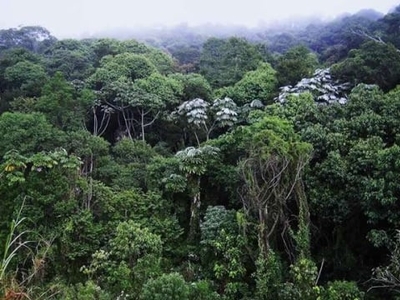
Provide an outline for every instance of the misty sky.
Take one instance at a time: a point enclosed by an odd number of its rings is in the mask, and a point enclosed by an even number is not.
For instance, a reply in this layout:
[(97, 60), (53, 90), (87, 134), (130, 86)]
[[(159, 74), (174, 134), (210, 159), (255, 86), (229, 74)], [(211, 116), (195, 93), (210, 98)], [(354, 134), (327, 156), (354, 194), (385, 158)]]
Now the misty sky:
[(346, 12), (355, 12), (364, 8), (373, 8), (384, 13), (398, 4), (396, 0), (334, 0), (328, 1), (324, 0), (216, 0), (83, 0), (0, 0), (0, 28), (16, 27), (22, 25), (40, 25), (45, 27), (58, 37), (70, 37), (102, 30), (108, 28), (131, 27), (139, 25), (173, 25), (185, 22), (193, 25), (208, 22), (219, 23), (242, 24), (250, 26), (255, 26), (261, 21), (267, 22), (274, 19), (286, 18), (291, 15), (311, 15), (318, 14), (322, 16), (332, 16)]

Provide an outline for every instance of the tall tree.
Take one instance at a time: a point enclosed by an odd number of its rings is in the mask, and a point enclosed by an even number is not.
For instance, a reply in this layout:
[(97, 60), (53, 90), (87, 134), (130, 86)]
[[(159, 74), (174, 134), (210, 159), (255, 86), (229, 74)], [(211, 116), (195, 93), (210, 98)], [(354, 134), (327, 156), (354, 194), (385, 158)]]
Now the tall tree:
[(254, 100), (258, 100), (266, 104), (272, 100), (276, 91), (277, 83), (276, 71), (267, 63), (262, 63), (256, 70), (245, 73), (242, 79), (233, 86), (222, 88), (215, 92), (218, 97), (230, 97), (239, 105), (250, 104)]
[(58, 72), (43, 86), (42, 95), (36, 102), (35, 106), (36, 110), (45, 113), (52, 124), (63, 130), (77, 130), (84, 127), (86, 120), (86, 113), (93, 99), (93, 97), (88, 90), (76, 90), (72, 84), (66, 81), (62, 73)]
[(189, 242), (194, 242), (198, 239), (200, 232), (200, 221), (201, 193), (201, 177), (206, 171), (208, 166), (217, 156), (219, 149), (211, 146), (204, 146), (199, 148), (189, 147), (176, 153), (176, 157), (180, 160), (180, 169), (185, 172), (188, 179), (191, 199), (190, 214), (190, 224), (188, 238)]
[(135, 127), (138, 126), (140, 133), (135, 135), (145, 141), (145, 128), (150, 126), (157, 120), (164, 109), (171, 107), (178, 102), (182, 92), (182, 87), (176, 80), (157, 74), (152, 74), (151, 76), (133, 82), (128, 79), (121, 79), (112, 83), (110, 87), (112, 91), (116, 96), (112, 102), (106, 102), (109, 106), (119, 111), (122, 115), (125, 128), (127, 135), (132, 139), (136, 130)]
[(295, 84), (302, 79), (310, 77), (313, 73), (317, 66), (318, 62), (316, 55), (310, 52), (308, 48), (304, 46), (297, 46), (290, 49), (277, 59), (278, 61), (276, 67), (278, 80), (280, 86), (291, 85)]
[(236, 103), (231, 99), (226, 97), (223, 99), (215, 99), (212, 103), (212, 105), (202, 99), (198, 98), (188, 101), (186, 101), (179, 106), (176, 112), (173, 113), (173, 116), (177, 115), (183, 118), (192, 129), (199, 147), (201, 143), (202, 137), (203, 135), (207, 141), (211, 138), (211, 133), (218, 128), (231, 127), (237, 122), (237, 108)]
[(90, 47), (89, 44), (82, 41), (68, 39), (59, 41), (58, 41), (45, 51), (46, 62), (48, 71), (52, 76), (57, 72), (62, 72), (64, 76), (67, 80), (74, 80), (76, 79), (83, 80), (94, 71), (93, 65), (94, 57), (94, 53)]
[(234, 84), (241, 79), (246, 72), (256, 69), (262, 60), (262, 57), (259, 51), (256, 47), (245, 40), (240, 38), (231, 38), (226, 40), (214, 38), (211, 38), (204, 43), (199, 65), (201, 74), (207, 79), (214, 88), (217, 88)]
[(41, 65), (37, 64), (27, 61), (21, 61), (5, 69), (4, 78), (7, 84), (7, 89), (18, 91), (17, 95), (27, 96), (29, 97), (40, 96), (41, 89), (43, 85), (47, 79), (47, 75), (44, 69)]
[(387, 44), (377, 43), (373, 41), (368, 41), (361, 46), (360, 49), (357, 49), (350, 51), (349, 56), (343, 61), (337, 64), (332, 67), (332, 73), (339, 78), (354, 83), (376, 84), (384, 90), (387, 91), (394, 88), (399, 83), (400, 71), (400, 52), (391, 44)]
[[(243, 182), (242, 197), (245, 213), (254, 215), (258, 222), (258, 240), (260, 252), (264, 258), (268, 258), (270, 253), (274, 248), (273, 244), (277, 242), (278, 232), (284, 238), (294, 238), (286, 235), (293, 230), (290, 225), (292, 216), (289, 208), (294, 202), (298, 212), (297, 218), (299, 234), (297, 242), (299, 252), (303, 255), (309, 255), (309, 211), (302, 181), (302, 173), (309, 160), (311, 151), (311, 145), (301, 141), (299, 137), (288, 123), (277, 118), (266, 117), (248, 127), (242, 133), (246, 142), (247, 154), (240, 162), (239, 168)], [(294, 255), (293, 249), (286, 249), (290, 255)]]

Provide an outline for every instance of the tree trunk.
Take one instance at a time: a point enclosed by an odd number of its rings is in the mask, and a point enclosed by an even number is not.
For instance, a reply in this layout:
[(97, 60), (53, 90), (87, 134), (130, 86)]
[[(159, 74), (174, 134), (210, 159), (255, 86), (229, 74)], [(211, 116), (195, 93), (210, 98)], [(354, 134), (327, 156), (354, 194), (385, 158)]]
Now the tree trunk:
[(199, 234), (200, 216), (199, 216), (201, 204), (200, 182), (200, 177), (198, 177), (195, 184), (194, 190), (194, 194), (192, 198), (191, 206), (190, 211), (191, 209), (190, 224), (188, 239), (189, 241), (193, 242), (197, 240)]
[(141, 127), (142, 141), (145, 142), (145, 133), (144, 126), (145, 128), (144, 119), (144, 113), (145, 112), (141, 111)]
[(260, 252), (262, 252), (263, 253), (265, 257), (267, 257), (270, 250), (269, 235), (269, 231), (267, 222), (268, 216), (262, 208), (260, 206), (258, 215), (259, 213), (258, 237), (258, 241)]

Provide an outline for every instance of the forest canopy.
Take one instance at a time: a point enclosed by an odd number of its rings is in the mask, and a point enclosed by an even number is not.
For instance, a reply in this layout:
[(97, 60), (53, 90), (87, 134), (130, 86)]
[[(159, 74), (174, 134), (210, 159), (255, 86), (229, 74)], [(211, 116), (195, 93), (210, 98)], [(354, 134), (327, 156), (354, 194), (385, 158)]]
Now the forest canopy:
[(266, 31), (204, 35), (186, 28), (185, 36), (173, 30), (166, 34), (151, 33), (144, 39), (87, 38), (58, 40), (45, 28), (34, 26), (0, 30), (0, 263), (0, 299), (186, 299), (190, 300), (233, 299), (323, 299), (395, 299), (400, 290), (400, 192), (398, 182), (400, 175), (400, 7), (385, 15), (365, 11), (324, 23), (311, 24), (292, 30), (283, 28)]

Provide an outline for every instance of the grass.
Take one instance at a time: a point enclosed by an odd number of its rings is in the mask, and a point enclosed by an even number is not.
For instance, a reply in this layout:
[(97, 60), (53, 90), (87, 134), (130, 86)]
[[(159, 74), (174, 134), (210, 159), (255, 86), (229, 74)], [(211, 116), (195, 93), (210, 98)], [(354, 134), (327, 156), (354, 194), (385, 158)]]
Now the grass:
[[(6, 241), (4, 245), (3, 256), (0, 262), (0, 291), (6, 298), (8, 293), (11, 293), (10, 290), (17, 285), (14, 279), (9, 277), (9, 270), (12, 261), (18, 252), (22, 248), (28, 248), (27, 246), (31, 241), (25, 241), (21, 242), (22, 238), (29, 231), (24, 231), (16, 235), (17, 228), (24, 222), (26, 218), (21, 217), (24, 206), (24, 202), (23, 202), (17, 214), (16, 218), (12, 220), (10, 227), (10, 231), (7, 237)], [(13, 293), (17, 293), (17, 291), (13, 291)]]

